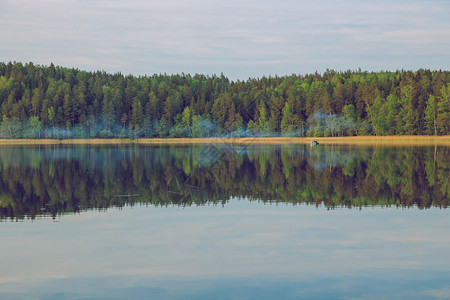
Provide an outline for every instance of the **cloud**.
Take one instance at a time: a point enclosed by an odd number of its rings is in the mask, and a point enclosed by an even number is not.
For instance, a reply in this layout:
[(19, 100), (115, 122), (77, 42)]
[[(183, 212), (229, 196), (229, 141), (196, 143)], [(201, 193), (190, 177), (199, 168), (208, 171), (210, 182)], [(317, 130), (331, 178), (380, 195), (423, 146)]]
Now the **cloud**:
[[(29, 0), (3, 2), (0, 12), (0, 35), (6, 46), (0, 47), (0, 55), (5, 60), (20, 60), (48, 64), (52, 61), (59, 64), (72, 66), (80, 60), (74, 62), (73, 57), (85, 57), (85, 63), (81, 67), (92, 70), (103, 69), (114, 72), (118, 71), (140, 75), (152, 70), (156, 73), (172, 72), (181, 73), (197, 72), (211, 74), (228, 70), (227, 75), (233, 78), (292, 73), (322, 71), (328, 68), (347, 69), (355, 65), (364, 69), (376, 69), (379, 64), (378, 53), (389, 69), (404, 68), (416, 68), (419, 63), (429, 68), (449, 68), (450, 55), (441, 49), (448, 48), (449, 22), (446, 13), (450, 7), (448, 1), (340, 1), (326, 0), (313, 2), (288, 0), (280, 1), (183, 1), (179, 0), (163, 1), (144, 1), (140, 0), (122, 1), (92, 1), (46, 0), (37, 2)], [(398, 55), (406, 52), (412, 55), (399, 60)], [(243, 61), (250, 61), (241, 68), (235, 66)], [(262, 62), (256, 66), (250, 62), (255, 59)], [(411, 46), (420, 46), (411, 52)], [(287, 63), (272, 63), (281, 60)]]
[(437, 289), (428, 289), (421, 293), (421, 295), (432, 298), (439, 299), (450, 299), (450, 287), (443, 287), (445, 288)]

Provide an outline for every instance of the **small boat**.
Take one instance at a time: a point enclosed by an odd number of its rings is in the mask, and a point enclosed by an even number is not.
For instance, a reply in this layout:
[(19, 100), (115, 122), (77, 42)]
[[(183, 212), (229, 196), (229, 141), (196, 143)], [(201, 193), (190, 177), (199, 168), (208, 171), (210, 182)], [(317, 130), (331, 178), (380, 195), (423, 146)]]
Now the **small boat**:
[(319, 141), (315, 140), (314, 140), (312, 141), (311, 142), (311, 146), (318, 146), (319, 145)]

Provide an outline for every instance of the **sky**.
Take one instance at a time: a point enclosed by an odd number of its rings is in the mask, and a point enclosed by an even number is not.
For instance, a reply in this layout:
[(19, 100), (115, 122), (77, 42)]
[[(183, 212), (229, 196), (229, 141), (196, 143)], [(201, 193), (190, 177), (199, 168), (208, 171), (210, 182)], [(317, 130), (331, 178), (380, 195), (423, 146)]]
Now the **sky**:
[(233, 80), (321, 72), (331, 69), (339, 71), (360, 69), (370, 71), (391, 70), (450, 69), (450, 0), (366, 0), (321, 0), (315, 1), (293, 0), (230, 0), (226, 1), (206, 0), (161, 0), (0, 0), (0, 61), (6, 62), (11, 61), (48, 65), (52, 62), (57, 65), (92, 71), (102, 70), (112, 73), (142, 75), (187, 73), (191, 74), (218, 75), (223, 74)]

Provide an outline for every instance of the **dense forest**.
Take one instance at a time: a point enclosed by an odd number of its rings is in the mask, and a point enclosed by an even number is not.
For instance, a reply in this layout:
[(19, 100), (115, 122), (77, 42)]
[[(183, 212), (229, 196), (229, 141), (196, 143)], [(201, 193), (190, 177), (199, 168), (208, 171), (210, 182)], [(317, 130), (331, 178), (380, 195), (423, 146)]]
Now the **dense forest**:
[(429, 70), (386, 72), (374, 72), (350, 71), (342, 72), (328, 71), (323, 74), (296, 75), (232, 81), (224, 76), (180, 75), (127, 76), (102, 72), (89, 72), (56, 66), (42, 66), (12, 62), (0, 64), (0, 99), (1, 111), (0, 138), (90, 138), (129, 137), (134, 138), (173, 137), (244, 136), (317, 136), (390, 135), (450, 135), (450, 72)]
[(446, 208), (450, 203), (450, 147), (383, 147), (329, 146), (311, 147), (306, 145), (246, 146), (229, 151), (226, 145), (218, 145), (218, 151), (230, 154), (217, 160), (204, 161), (204, 151), (207, 145), (180, 146), (140, 146), (136, 145), (104, 146), (53, 146), (28, 147), (18, 146), (0, 148), (0, 219), (34, 218), (39, 215), (56, 216), (60, 214), (78, 212), (88, 209), (104, 209), (139, 204), (162, 206), (171, 205), (189, 206), (194, 205), (217, 204), (225, 205), (232, 198), (253, 201), (316, 205), (323, 205), (328, 208), (341, 207), (388, 206), (425, 208), (434, 207)]

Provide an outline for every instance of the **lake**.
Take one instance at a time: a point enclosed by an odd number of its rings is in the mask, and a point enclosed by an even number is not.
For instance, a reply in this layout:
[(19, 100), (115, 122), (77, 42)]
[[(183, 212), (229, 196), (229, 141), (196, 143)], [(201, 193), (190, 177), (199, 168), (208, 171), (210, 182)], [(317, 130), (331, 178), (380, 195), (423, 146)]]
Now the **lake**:
[(367, 298), (442, 299), (450, 296), (450, 214), (447, 208), (450, 201), (450, 148), (442, 146), (372, 146), (246, 145), (236, 146), (207, 144), (184, 146), (147, 146), (129, 145), (3, 146), (0, 150), (0, 299), (182, 299)]

